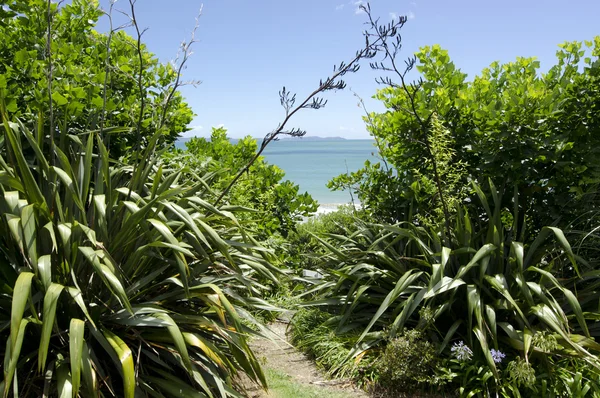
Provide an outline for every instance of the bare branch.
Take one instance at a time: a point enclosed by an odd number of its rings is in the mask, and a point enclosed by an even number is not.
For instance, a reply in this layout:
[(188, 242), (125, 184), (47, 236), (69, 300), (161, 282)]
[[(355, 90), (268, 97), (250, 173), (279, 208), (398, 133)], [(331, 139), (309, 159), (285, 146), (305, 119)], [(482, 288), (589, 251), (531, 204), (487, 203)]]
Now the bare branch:
[[(187, 61), (193, 53), (191, 50), (193, 44), (197, 42), (196, 33), (200, 25), (200, 18), (202, 15), (203, 9), (203, 5), (201, 5), (198, 14), (195, 19), (195, 24), (190, 37), (189, 41), (184, 41), (181, 43), (179, 51), (173, 64), (177, 70), (176, 80), (162, 105), (162, 114), (160, 120), (159, 129), (163, 127), (166, 119), (166, 115), (169, 104), (177, 90), (187, 83), (181, 82), (182, 73), (186, 66)], [(191, 84), (195, 86), (201, 82), (193, 80)], [(181, 56), (181, 62), (179, 60)]]
[[(393, 21), (385, 25), (381, 25), (378, 20), (373, 18), (369, 7), (362, 7), (367, 15), (370, 32), (366, 35), (378, 39), (377, 51), (383, 53), (383, 60), (379, 62), (370, 63), (372, 69), (392, 73), (399, 78), (400, 84), (395, 83), (391, 78), (387, 76), (376, 79), (379, 84), (387, 85), (387, 86), (404, 90), (409, 102), (411, 109), (409, 113), (414, 117), (420, 127), (422, 137), (416, 138), (424, 143), (430, 161), (432, 165), (437, 191), (442, 207), (444, 215), (446, 232), (446, 239), (449, 239), (450, 233), (450, 215), (443, 192), (442, 183), (436, 160), (433, 154), (429, 140), (429, 122), (433, 114), (433, 112), (424, 119), (417, 110), (415, 96), (422, 86), (422, 80), (416, 84), (408, 84), (406, 81), (407, 74), (413, 69), (416, 64), (416, 58), (412, 57), (405, 60), (405, 67), (402, 72), (397, 65), (397, 56), (401, 49), (401, 36), (399, 31), (407, 21), (406, 16), (400, 17), (398, 21)], [(383, 63), (386, 59), (388, 64)]]
[(47, 27), (46, 50), (46, 56), (48, 65), (47, 68), (47, 83), (49, 106), (49, 121), (51, 149), (51, 155), (50, 164), (52, 167), (55, 163), (54, 138), (54, 119), (53, 110), (52, 87), (53, 74), (52, 53), (51, 42), (52, 44), (52, 38), (51, 34), (52, 22), (53, 17), (51, 8), (52, 0), (47, 0)]
[(141, 141), (141, 131), (146, 99), (145, 91), (143, 85), (143, 81), (144, 63), (142, 49), (142, 37), (147, 29), (141, 30), (137, 21), (135, 13), (135, 5), (137, 0), (129, 0), (131, 16), (130, 14), (131, 24), (135, 29), (137, 37), (137, 41), (136, 42), (139, 65), (137, 80), (138, 89), (140, 98), (140, 106), (138, 118), (136, 125), (136, 151), (140, 149)]
[(316, 96), (328, 90), (336, 90), (345, 88), (346, 84), (340, 78), (348, 73), (353, 73), (359, 70), (359, 61), (364, 58), (372, 58), (374, 55), (374, 45), (367, 38), (366, 43), (366, 47), (357, 52), (354, 58), (347, 63), (342, 62), (339, 66), (334, 66), (334, 73), (329, 77), (324, 80), (320, 80), (318, 87), (313, 91), (298, 105), (296, 105), (296, 94), (292, 95), (285, 87), (279, 92), (281, 104), (285, 111), (285, 117), (275, 130), (265, 136), (258, 151), (252, 159), (238, 172), (234, 178), (218, 197), (214, 203), (215, 206), (219, 204), (243, 174), (248, 171), (252, 165), (259, 157), (270, 142), (277, 140), (280, 135), (289, 135), (295, 137), (301, 137), (305, 135), (305, 131), (297, 129), (285, 130), (287, 124), (293, 115), (302, 109), (319, 109), (325, 106), (327, 101)]
[[(370, 113), (369, 113), (363, 100), (357, 93), (352, 90), (350, 90), (353, 94), (359, 101), (359, 107), (362, 107), (366, 117), (368, 125), (374, 128), (375, 125)], [(378, 150), (380, 154), (383, 154), (383, 146), (380, 140), (377, 135), (373, 134), (376, 144)], [(381, 156), (380, 159), (384, 164), (386, 171), (389, 171), (389, 166), (385, 158), (386, 157)]]
[[(117, 0), (111, 0), (110, 3), (109, 11), (103, 13), (108, 17), (109, 23), (109, 31), (106, 44), (107, 52), (105, 60), (105, 73), (103, 85), (103, 100), (102, 111), (100, 119), (100, 125), (99, 134), (102, 140), (106, 119), (107, 93), (108, 81), (111, 68), (110, 67), (110, 62), (111, 44), (114, 33), (131, 25), (129, 23), (121, 25), (115, 29), (113, 26), (113, 20), (112, 16), (114, 5)], [(110, 150), (110, 134), (109, 134), (106, 142), (107, 150)]]

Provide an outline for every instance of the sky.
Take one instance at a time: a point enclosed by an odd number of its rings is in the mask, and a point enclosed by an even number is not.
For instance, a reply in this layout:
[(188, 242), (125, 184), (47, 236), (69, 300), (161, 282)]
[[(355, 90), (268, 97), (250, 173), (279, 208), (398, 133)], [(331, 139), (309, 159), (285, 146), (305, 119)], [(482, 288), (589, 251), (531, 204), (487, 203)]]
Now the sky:
[[(200, 85), (182, 87), (182, 93), (196, 115), (186, 136), (210, 136), (211, 127), (224, 126), (232, 138), (247, 136), (261, 137), (275, 129), (284, 116), (278, 93), (283, 86), (303, 99), (318, 86), (320, 80), (331, 75), (334, 65), (352, 58), (364, 43), (363, 35), (365, 16), (357, 7), (365, 1), (323, 0), (204, 0), (137, 0), (136, 17), (141, 28), (146, 28), (143, 39), (149, 49), (164, 63), (175, 59), (181, 41), (189, 39), (202, 6), (193, 52), (183, 76), (185, 81), (201, 81)], [(409, 19), (402, 31), (403, 49), (400, 58), (408, 58), (422, 46), (437, 44), (448, 50), (452, 61), (471, 78), (494, 61), (509, 62), (520, 56), (535, 56), (541, 61), (543, 71), (553, 65), (558, 44), (567, 41), (584, 41), (600, 34), (597, 18), (600, 13), (600, 0), (503, 0), (371, 0), (372, 14), (385, 22), (404, 14)], [(311, 136), (339, 136), (350, 139), (370, 138), (362, 118), (363, 112), (354, 93), (363, 98), (369, 111), (381, 112), (385, 110), (381, 103), (371, 98), (380, 86), (374, 80), (378, 75), (365, 62), (358, 73), (345, 76), (347, 90), (326, 93), (327, 106), (319, 110), (304, 109), (293, 117), (288, 126), (302, 128)], [(129, 11), (129, 1), (117, 0), (115, 10)], [(115, 12), (115, 24), (122, 22), (124, 17)], [(97, 25), (100, 32), (106, 29), (106, 20)], [(100, 0), (101, 6), (108, 10), (108, 0)]]

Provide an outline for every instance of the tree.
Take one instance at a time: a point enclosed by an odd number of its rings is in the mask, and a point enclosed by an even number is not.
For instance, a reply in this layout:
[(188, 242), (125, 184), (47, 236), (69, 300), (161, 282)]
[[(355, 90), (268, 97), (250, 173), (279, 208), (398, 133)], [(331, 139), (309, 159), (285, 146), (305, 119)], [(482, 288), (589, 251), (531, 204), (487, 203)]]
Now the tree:
[[(582, 42), (563, 43), (557, 53), (558, 62), (546, 73), (539, 73), (540, 63), (533, 58), (520, 58), (507, 64), (493, 63), (471, 81), (450, 60), (449, 53), (438, 46), (424, 47), (416, 55), (416, 65), (423, 78), (408, 90), (402, 85), (388, 85), (375, 95), (388, 109), (385, 113), (369, 115), (369, 130), (381, 143), (381, 155), (391, 167), (388, 171), (380, 165), (367, 164), (365, 168), (351, 175), (338, 177), (331, 182), (332, 187), (354, 186), (362, 202), (381, 218), (395, 220), (405, 219), (410, 210), (430, 212), (440, 202), (431, 202), (431, 197), (438, 195), (431, 183), (435, 178), (431, 169), (431, 154), (427, 150), (418, 119), (426, 120), (428, 135), (432, 130), (434, 113), (448, 133), (452, 160), (449, 165), (461, 164), (461, 184), (454, 183), (460, 189), (467, 189), (469, 179), (484, 184), (490, 179), (505, 193), (501, 206), (511, 208), (515, 189), (520, 197), (521, 217), (527, 216), (530, 227), (537, 230), (558, 220), (563, 224), (597, 207), (596, 195), (600, 174), (600, 166), (597, 161), (600, 133), (599, 106), (600, 36), (585, 44), (590, 54), (587, 58)], [(385, 185), (394, 187), (387, 193), (381, 189)]]
[(62, 139), (87, 129), (99, 129), (112, 126), (129, 127), (129, 131), (113, 135), (108, 142), (111, 155), (116, 158), (126, 154), (133, 146), (144, 146), (154, 130), (162, 130), (162, 145), (171, 144), (187, 127), (194, 114), (176, 89), (179, 82), (178, 70), (171, 64), (163, 64), (139, 42), (117, 27), (106, 34), (99, 33), (93, 28), (104, 14), (96, 1), (75, 0), (62, 6), (42, 0), (1, 0), (0, 5), (0, 80), (0, 89), (9, 117), (17, 117), (23, 120), (38, 120), (37, 115), (42, 114), (50, 133)]

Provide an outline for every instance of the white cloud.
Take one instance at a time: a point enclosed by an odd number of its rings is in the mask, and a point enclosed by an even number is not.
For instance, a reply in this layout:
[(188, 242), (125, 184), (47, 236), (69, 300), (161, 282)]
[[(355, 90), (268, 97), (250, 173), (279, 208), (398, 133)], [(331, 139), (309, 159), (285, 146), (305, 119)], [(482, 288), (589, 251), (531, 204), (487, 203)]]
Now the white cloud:
[(392, 20), (398, 19), (397, 18), (397, 14), (394, 12), (390, 12), (389, 15)]
[(409, 11), (407, 15), (407, 18), (410, 19), (415, 19), (416, 16), (415, 16), (414, 12), (410, 11)]
[(339, 129), (340, 131), (345, 132), (343, 131), (351, 132), (355, 131), (355, 129), (350, 127), (342, 126), (340, 126)]
[(342, 10), (345, 6), (345, 4), (340, 4), (336, 6), (335, 10), (337, 11)]
[(199, 125), (192, 125), (187, 127), (191, 128), (190, 129), (190, 130), (182, 134), (182, 138), (183, 136), (184, 138), (197, 136), (203, 128), (203, 126)]
[(361, 8), (361, 6), (366, 5), (366, 2), (362, 0), (355, 0), (357, 1), (352, 1), (353, 6), (354, 4), (355, 9), (355, 13), (356, 15), (364, 13), (364, 12)]
[(417, 7), (417, 3), (415, 1), (411, 1), (410, 4), (411, 6), (416, 7)]

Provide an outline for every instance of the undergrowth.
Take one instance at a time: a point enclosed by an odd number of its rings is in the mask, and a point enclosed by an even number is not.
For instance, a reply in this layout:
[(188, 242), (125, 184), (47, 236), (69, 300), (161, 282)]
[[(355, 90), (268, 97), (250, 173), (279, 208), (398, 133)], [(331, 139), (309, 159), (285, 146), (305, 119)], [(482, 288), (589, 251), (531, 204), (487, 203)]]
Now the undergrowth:
[(328, 321), (332, 315), (317, 309), (301, 309), (295, 314), (290, 323), (290, 340), (296, 347), (314, 359), (317, 365), (324, 370), (329, 377), (350, 378), (356, 381), (358, 385), (365, 386), (372, 383), (375, 374), (373, 365), (375, 360), (375, 356), (365, 355), (358, 365), (351, 361), (347, 361), (348, 357), (352, 355), (351, 350), (358, 338), (358, 334), (350, 333), (342, 334), (336, 333), (335, 328)]

